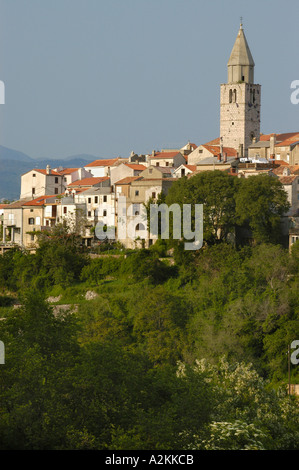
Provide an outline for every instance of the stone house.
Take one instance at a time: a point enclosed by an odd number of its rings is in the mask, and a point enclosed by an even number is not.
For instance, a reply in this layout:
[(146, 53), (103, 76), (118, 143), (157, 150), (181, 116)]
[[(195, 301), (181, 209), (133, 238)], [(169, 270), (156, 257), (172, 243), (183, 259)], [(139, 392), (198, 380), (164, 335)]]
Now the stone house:
[(22, 245), (27, 249), (35, 249), (37, 240), (35, 233), (33, 232), (40, 232), (44, 224), (44, 205), (47, 199), (45, 196), (23, 203), (23, 210), (22, 214), (23, 222), (23, 232)]
[(192, 174), (196, 171), (197, 167), (196, 165), (183, 164), (174, 170), (173, 175), (174, 178), (180, 178)]
[(149, 161), (149, 165), (165, 167), (172, 167), (176, 168), (182, 164), (186, 163), (186, 159), (180, 151), (165, 151), (157, 152), (153, 151), (151, 156), (149, 156), (148, 163)]
[(146, 167), (144, 164), (134, 163), (121, 163), (120, 165), (113, 167), (110, 168), (110, 177), (111, 185), (113, 186), (116, 182), (125, 178), (126, 177), (139, 176), (139, 175), (142, 171), (146, 169)]
[(119, 164), (128, 162), (129, 159), (117, 158), (113, 158), (115, 159), (99, 159), (92, 162), (88, 164), (84, 167), (86, 171), (89, 171), (95, 177), (101, 177), (110, 176), (110, 169), (114, 167), (119, 165)]
[(27, 172), (21, 176), (21, 192), (20, 199), (30, 198), (33, 199), (45, 195), (61, 194), (64, 190), (64, 185), (63, 176), (59, 173), (51, 169), (49, 164), (46, 169), (34, 169)]
[(273, 134), (269, 134), (267, 135), (261, 134), (260, 139), (249, 146), (248, 155), (251, 158), (265, 158), (270, 161), (285, 162), (291, 165), (299, 165), (299, 132), (293, 132), (295, 133)]

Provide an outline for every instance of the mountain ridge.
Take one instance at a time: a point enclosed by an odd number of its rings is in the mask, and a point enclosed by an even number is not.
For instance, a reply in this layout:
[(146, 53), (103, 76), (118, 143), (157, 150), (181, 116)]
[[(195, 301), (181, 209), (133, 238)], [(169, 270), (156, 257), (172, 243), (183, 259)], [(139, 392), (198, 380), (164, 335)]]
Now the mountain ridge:
[(6, 147), (0, 145), (0, 201), (6, 199), (11, 200), (16, 200), (20, 198), (21, 175), (34, 168), (46, 168), (48, 163), (53, 168), (60, 166), (73, 168), (82, 167), (94, 160), (106, 158), (107, 157), (99, 157), (89, 154), (81, 154), (71, 155), (66, 157), (40, 158), (39, 159), (33, 158), (23, 152)]

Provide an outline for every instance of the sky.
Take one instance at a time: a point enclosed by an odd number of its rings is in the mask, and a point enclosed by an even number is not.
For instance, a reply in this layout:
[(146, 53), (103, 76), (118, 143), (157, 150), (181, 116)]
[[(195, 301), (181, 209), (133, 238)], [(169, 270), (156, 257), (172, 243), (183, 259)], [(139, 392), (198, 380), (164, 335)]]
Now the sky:
[(142, 155), (163, 148), (180, 148), (190, 141), (198, 145), (219, 137), (220, 97), (220, 84), (227, 81), (227, 62), (238, 32), (241, 16), (245, 34), (255, 62), (255, 83), (262, 85), (261, 133), (299, 131), (299, 106), (291, 103), (291, 82), (299, 79), (299, 33), (298, 28), (299, 0), (209, 0), (77, 0), (0, 0), (0, 79), (5, 85), (5, 104), (0, 105), (0, 145), (24, 152), (34, 158), (64, 158), (71, 155), (90, 154), (99, 158), (128, 157), (131, 151)]

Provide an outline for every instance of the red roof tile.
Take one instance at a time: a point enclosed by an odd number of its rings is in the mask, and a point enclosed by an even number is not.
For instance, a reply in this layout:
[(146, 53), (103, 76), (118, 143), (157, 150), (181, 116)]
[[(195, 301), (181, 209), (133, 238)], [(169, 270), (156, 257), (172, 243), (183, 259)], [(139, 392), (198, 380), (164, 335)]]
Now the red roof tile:
[(141, 171), (147, 168), (145, 167), (147, 166), (140, 164), (134, 164), (130, 163), (126, 163), (124, 164), (134, 170), (141, 170)]
[(205, 145), (216, 146), (214, 145), (219, 146), (220, 144), (220, 137), (217, 138), (211, 141), (206, 143)]
[(92, 162), (84, 166), (86, 166), (86, 167), (111, 166), (115, 165), (118, 162), (122, 160), (123, 159), (117, 158), (113, 159), (99, 159)]
[[(292, 166), (288, 166), (288, 168), (290, 171), (290, 175), (299, 174), (299, 165), (290, 165)], [(285, 171), (285, 166), (283, 165), (280, 166), (272, 170), (273, 173), (277, 175), (283, 175), (284, 169)]]
[(76, 171), (78, 171), (78, 168), (66, 168), (60, 171), (57, 172), (61, 175), (65, 175), (70, 174)]
[(176, 151), (177, 152), (158, 152), (154, 154), (156, 155), (149, 157), (152, 159), (158, 159), (156, 158), (165, 159), (173, 159), (176, 155), (180, 154), (181, 156), (180, 152)]
[[(203, 145), (204, 149), (205, 148), (211, 153), (216, 156), (220, 154), (220, 146)], [(228, 157), (232, 157), (232, 156), (236, 157), (237, 155), (237, 151), (233, 148), (227, 147), (223, 147), (223, 152), (225, 155), (226, 153)]]
[[(33, 171), (41, 173), (45, 175), (47, 174), (47, 170), (45, 169), (37, 169), (35, 168), (29, 171)], [(61, 176), (61, 174), (53, 170), (50, 170), (50, 175), (55, 176)], [(28, 171), (27, 173), (29, 173)]]
[(298, 177), (299, 176), (294, 175), (291, 175), (287, 176), (283, 176), (279, 177), (279, 181), (284, 185), (288, 185), (293, 183)]
[(142, 179), (138, 176), (134, 176), (132, 177), (126, 177), (116, 182), (115, 185), (120, 185), (129, 184), (133, 181), (137, 180), (138, 179)]
[(197, 169), (196, 165), (190, 165), (186, 164), (188, 165), (184, 165), (185, 167), (189, 169), (189, 170), (193, 172), (194, 171), (196, 171), (196, 167)]
[(68, 187), (81, 186), (92, 186), (99, 183), (110, 179), (108, 178), (110, 177), (106, 176), (104, 177), (90, 177), (84, 178), (80, 180), (77, 180), (69, 184)]
[(46, 203), (46, 200), (51, 198), (58, 197), (58, 195), (44, 195), (27, 202), (26, 202), (22, 205), (25, 206), (40, 206)]

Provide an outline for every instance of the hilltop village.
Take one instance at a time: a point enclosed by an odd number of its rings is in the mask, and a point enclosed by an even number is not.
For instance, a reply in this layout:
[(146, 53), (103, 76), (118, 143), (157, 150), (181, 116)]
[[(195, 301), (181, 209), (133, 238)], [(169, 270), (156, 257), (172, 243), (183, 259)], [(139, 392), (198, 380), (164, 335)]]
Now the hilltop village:
[(21, 176), (21, 191), (19, 200), (6, 204), (0, 204), (0, 253), (16, 245), (34, 251), (37, 241), (37, 234), (65, 221), (70, 226), (76, 227), (80, 226), (82, 243), (88, 247), (96, 246), (101, 242), (96, 235), (96, 226), (103, 227), (105, 231), (113, 227), (116, 241), (118, 238), (119, 202), (121, 196), (125, 197), (127, 221), (134, 223), (133, 236), (122, 239), (122, 244), (127, 248), (148, 247), (156, 241), (141, 217), (142, 208), (148, 201), (157, 202), (160, 194), (167, 194), (169, 189), (178, 178), (189, 178), (201, 172), (220, 170), (238, 179), (261, 174), (268, 175), (280, 181), (288, 195), (290, 208), (283, 218), (283, 231), (290, 247), (299, 237), (299, 132), (273, 133), (265, 135), (261, 133), (261, 86), (254, 82), (254, 62), (241, 24), (228, 63), (228, 81), (220, 86), (220, 136), (204, 144), (187, 142), (182, 148), (153, 150), (151, 154), (137, 154), (133, 152), (126, 158), (98, 159), (81, 168), (47, 167), (43, 169), (34, 168)]

